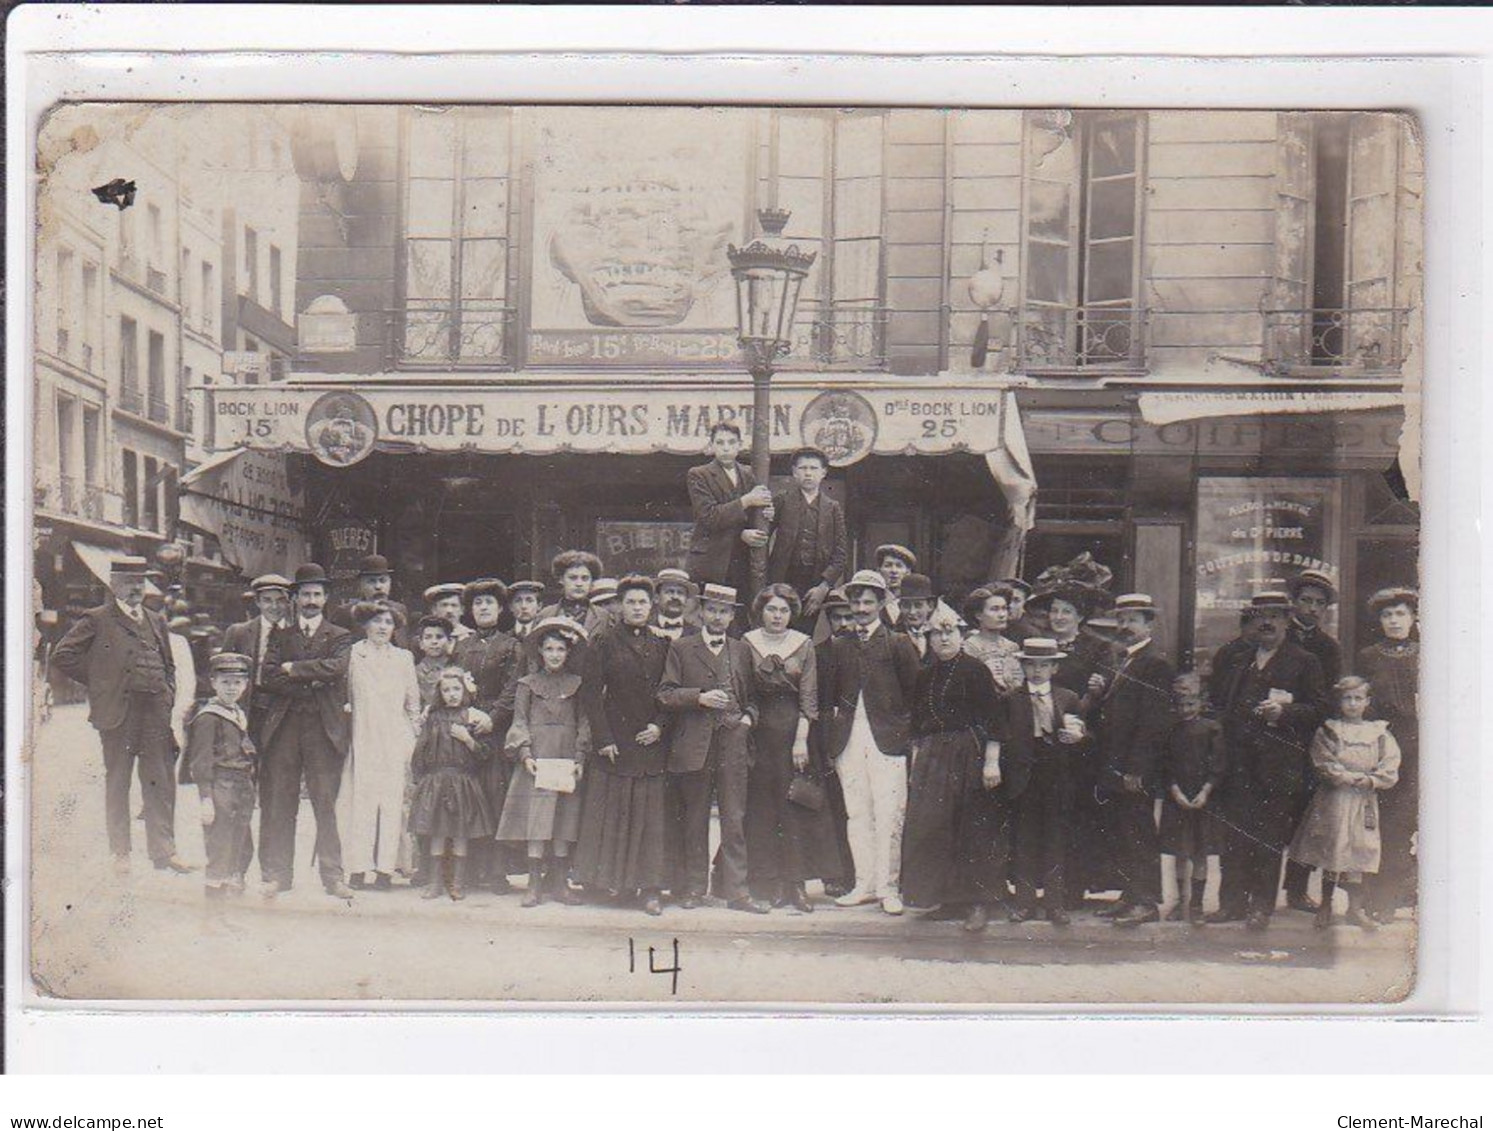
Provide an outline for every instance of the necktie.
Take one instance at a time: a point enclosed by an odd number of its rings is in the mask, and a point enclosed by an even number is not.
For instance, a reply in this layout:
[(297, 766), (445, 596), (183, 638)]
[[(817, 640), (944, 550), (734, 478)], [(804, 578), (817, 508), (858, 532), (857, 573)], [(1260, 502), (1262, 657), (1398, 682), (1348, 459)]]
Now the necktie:
[(1050, 736), (1053, 728), (1052, 711), (1050, 692), (1033, 689), (1031, 693), (1035, 731), (1035, 735), (1039, 738)]

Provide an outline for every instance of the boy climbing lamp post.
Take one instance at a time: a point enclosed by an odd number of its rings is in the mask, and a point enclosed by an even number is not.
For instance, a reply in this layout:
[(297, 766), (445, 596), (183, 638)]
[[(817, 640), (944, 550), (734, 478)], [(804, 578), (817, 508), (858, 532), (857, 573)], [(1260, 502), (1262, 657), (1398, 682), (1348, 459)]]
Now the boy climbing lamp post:
[[(759, 210), (758, 217), (764, 236), (740, 248), (729, 244), (728, 255), (737, 289), (739, 344), (752, 378), (754, 397), (751, 443), (753, 473), (758, 483), (768, 484), (770, 474), (771, 383), (774, 361), (789, 351), (794, 320), (801, 287), (817, 255), (800, 251), (797, 245), (785, 244), (781, 235), (791, 213), (785, 210), (769, 208)], [(752, 592), (759, 592), (766, 583), (767, 546), (753, 547), (751, 559)], [(756, 528), (766, 532), (769, 522), (765, 507), (754, 510)]]

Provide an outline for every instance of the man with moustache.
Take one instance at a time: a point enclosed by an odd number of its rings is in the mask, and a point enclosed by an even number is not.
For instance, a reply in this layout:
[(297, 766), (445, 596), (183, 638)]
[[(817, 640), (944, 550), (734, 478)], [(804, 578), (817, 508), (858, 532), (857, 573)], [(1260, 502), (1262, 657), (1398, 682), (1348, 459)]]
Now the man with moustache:
[(105, 770), (105, 818), (115, 875), (127, 875), (130, 869), (131, 831), (129, 804), (131, 771), (137, 772), (142, 789), (148, 854), (156, 869), (181, 874), (194, 870), (177, 859), (174, 837), (175, 796), (174, 749), (171, 721), (177, 675), (166, 623), (160, 614), (144, 607), (147, 565), (144, 558), (124, 557), (111, 561), (109, 583), (112, 596), (107, 603), (87, 611), (69, 630), (53, 652), (52, 663), (60, 672), (88, 687), (89, 721), (100, 734)]
[(370, 554), (360, 561), (357, 573), (357, 595), (352, 599), (337, 606), (329, 615), (333, 623), (351, 631), (354, 627), (352, 616), (353, 607), (361, 603), (377, 603), (386, 605), (395, 611), (395, 630), (391, 641), (399, 647), (408, 649), (412, 647), (408, 636), (409, 612), (405, 605), (391, 598), (393, 571), (387, 558), (378, 554)]
[(336, 898), (351, 899), (354, 891), (345, 883), (335, 805), (351, 737), (346, 678), (353, 634), (329, 622), (324, 613), (330, 582), (323, 568), (314, 562), (298, 567), (293, 585), (294, 621), (271, 632), (263, 665), (263, 686), (269, 697), (262, 730), (260, 852), (263, 893), (268, 899), (292, 887), (296, 823), (303, 775), (316, 821), (316, 856), (324, 890)]
[(1257, 593), (1248, 607), (1249, 620), (1245, 635), (1252, 647), (1221, 648), (1209, 685), (1215, 713), (1224, 729), (1230, 763), (1219, 804), (1225, 832), (1219, 909), (1207, 921), (1222, 924), (1245, 919), (1250, 930), (1265, 930), (1277, 904), (1283, 856), (1309, 799), (1313, 771), (1308, 751), (1314, 732), (1326, 715), (1328, 690), (1317, 658), (1288, 640), (1288, 624), (1293, 604), (1284, 592)]
[(671, 640), (677, 640), (686, 635), (692, 635), (700, 631), (699, 615), (692, 615), (689, 610), (689, 603), (693, 595), (693, 585), (689, 574), (684, 569), (666, 568), (659, 571), (655, 579), (657, 598), (651, 623), (656, 633)]

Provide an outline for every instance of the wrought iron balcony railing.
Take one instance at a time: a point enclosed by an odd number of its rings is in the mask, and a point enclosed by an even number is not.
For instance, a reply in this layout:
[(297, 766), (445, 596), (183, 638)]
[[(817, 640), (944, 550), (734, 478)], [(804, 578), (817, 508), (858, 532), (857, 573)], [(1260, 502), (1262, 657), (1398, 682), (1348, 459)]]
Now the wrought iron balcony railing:
[(512, 326), (515, 313), (514, 308), (490, 303), (426, 304), (412, 299), (405, 309), (386, 312), (391, 347), (400, 364), (412, 367), (436, 367), (457, 364), (477, 366), (504, 366), (512, 362)]
[(120, 408), (136, 415), (144, 415), (144, 401), (139, 388), (127, 383), (122, 388), (120, 394)]
[(96, 521), (104, 521), (106, 491), (101, 485), (84, 482), (72, 476), (60, 475), (52, 479), (38, 481), (35, 486), (35, 501), (38, 508), (65, 515), (82, 517)]
[(166, 398), (163, 392), (152, 390), (148, 398), (148, 418), (153, 422), (163, 424), (169, 423), (169, 412)]
[(1404, 333), (1409, 311), (1401, 308), (1319, 308), (1298, 310), (1266, 310), (1265, 315), (1266, 358), (1272, 369), (1282, 375), (1398, 376), (1404, 361)]
[(780, 363), (784, 369), (807, 366), (825, 367), (884, 368), (887, 360), (886, 337), (889, 309), (871, 302), (843, 301), (826, 304), (814, 299), (801, 299), (795, 315), (791, 350)]
[(1005, 312), (1009, 322), (1005, 327), (997, 327), (998, 314), (992, 313), (990, 347), (993, 353), (1002, 343), (999, 329), (1007, 329), (1009, 346), (1009, 368), (1033, 371), (1067, 371), (1110, 370), (1143, 372), (1146, 367), (1146, 337), (1148, 310), (1137, 307), (1101, 305), (1064, 306), (1043, 304), (1030, 304)]

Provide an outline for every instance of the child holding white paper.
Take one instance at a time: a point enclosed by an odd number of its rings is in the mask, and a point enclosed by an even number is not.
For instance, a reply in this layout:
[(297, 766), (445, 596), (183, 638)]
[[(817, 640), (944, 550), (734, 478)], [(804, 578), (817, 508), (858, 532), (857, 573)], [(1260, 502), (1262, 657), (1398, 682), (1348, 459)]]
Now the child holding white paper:
[(447, 667), (436, 681), (436, 701), (425, 712), (412, 760), (413, 789), (410, 798), (409, 830), (427, 843), (432, 875), (421, 896), (431, 900), (449, 892), (453, 900), (463, 900), (468, 867), (467, 847), (471, 839), (492, 836), (496, 824), (477, 775), (481, 741), (477, 735), (491, 729), (490, 718), (471, 705), (475, 686), (472, 676), (462, 668)]
[(567, 618), (549, 617), (534, 627), (541, 668), (517, 680), (513, 722), (506, 739), (506, 751), (526, 772), (516, 773), (511, 782), (496, 835), (499, 841), (525, 844), (529, 863), (529, 884), (522, 906), (538, 906), (548, 895), (567, 905), (581, 902), (579, 895), (569, 887), (568, 874), (570, 852), (578, 838), (581, 810), (578, 788), (591, 741), (589, 722), (580, 702), (581, 676), (565, 669), (575, 643), (587, 639), (583, 627)]

